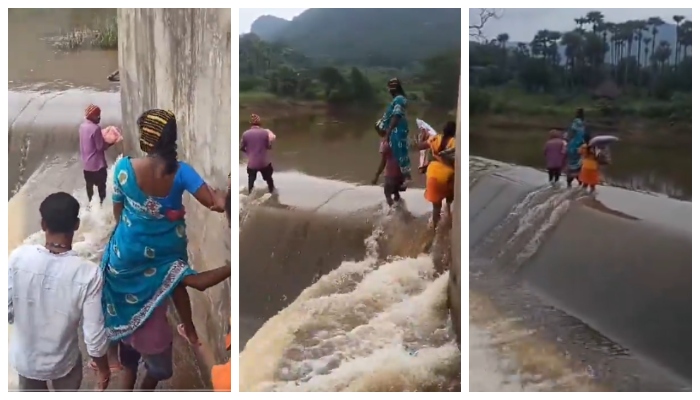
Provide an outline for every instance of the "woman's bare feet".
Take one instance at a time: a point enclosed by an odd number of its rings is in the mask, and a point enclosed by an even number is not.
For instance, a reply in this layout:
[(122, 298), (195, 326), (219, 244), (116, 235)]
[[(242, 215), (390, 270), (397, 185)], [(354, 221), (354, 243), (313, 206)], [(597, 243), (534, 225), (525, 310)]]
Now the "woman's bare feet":
[(196, 331), (193, 326), (186, 328), (185, 324), (178, 324), (177, 328), (178, 334), (186, 340), (189, 344), (193, 346), (197, 346), (201, 345), (197, 335)]

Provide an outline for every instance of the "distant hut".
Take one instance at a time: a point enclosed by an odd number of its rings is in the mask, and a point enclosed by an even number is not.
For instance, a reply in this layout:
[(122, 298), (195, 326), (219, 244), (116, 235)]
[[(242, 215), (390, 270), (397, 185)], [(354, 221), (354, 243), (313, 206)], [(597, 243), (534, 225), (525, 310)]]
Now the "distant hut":
[(612, 101), (618, 98), (622, 93), (618, 86), (611, 80), (607, 80), (602, 83), (594, 90), (593, 95), (594, 99), (604, 99)]
[(602, 83), (594, 90), (592, 95), (597, 101), (597, 108), (605, 120), (600, 122), (606, 125), (613, 125), (615, 117), (619, 115), (619, 107), (615, 104), (615, 100), (623, 93), (621, 91), (614, 81), (610, 80), (607, 80)]

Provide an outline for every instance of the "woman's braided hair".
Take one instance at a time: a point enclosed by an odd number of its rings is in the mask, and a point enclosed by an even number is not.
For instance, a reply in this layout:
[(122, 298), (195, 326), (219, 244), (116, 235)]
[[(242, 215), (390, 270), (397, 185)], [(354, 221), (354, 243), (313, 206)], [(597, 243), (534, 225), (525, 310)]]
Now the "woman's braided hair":
[(140, 135), (139, 141), (141, 150), (150, 155), (159, 157), (166, 161), (166, 173), (170, 174), (176, 172), (178, 167), (177, 148), (177, 126), (175, 116), (172, 111), (157, 109), (153, 109), (145, 112), (138, 118), (137, 123)]

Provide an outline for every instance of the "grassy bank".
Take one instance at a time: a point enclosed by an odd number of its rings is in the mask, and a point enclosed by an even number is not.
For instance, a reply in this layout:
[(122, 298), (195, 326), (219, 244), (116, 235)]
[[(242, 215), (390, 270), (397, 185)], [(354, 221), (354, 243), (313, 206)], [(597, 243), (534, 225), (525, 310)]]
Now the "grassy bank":
[(325, 114), (329, 109), (328, 105), (322, 101), (289, 99), (280, 97), (270, 93), (257, 91), (239, 93), (239, 121), (247, 121), (251, 113), (259, 114), (262, 117), (267, 119), (271, 118), (275, 119), (296, 116), (302, 117)]
[(116, 16), (104, 19), (98, 20), (89, 25), (78, 27), (61, 34), (46, 39), (53, 47), (63, 51), (94, 50), (116, 50), (118, 46), (118, 30)]
[[(619, 137), (626, 143), (641, 145), (668, 147), (675, 147), (689, 145), (692, 141), (692, 125), (688, 122), (670, 123), (663, 120), (644, 118), (622, 117), (614, 120), (598, 117), (594, 115), (586, 117), (588, 128), (593, 135), (612, 134)], [(514, 115), (498, 114), (471, 116), (469, 122), (469, 137), (478, 140), (486, 138), (504, 140), (513, 143), (520, 141), (540, 140), (544, 142), (548, 137), (548, 130), (555, 128), (565, 130), (569, 127), (573, 118), (573, 112), (568, 115)]]
[(469, 111), (471, 116), (492, 115), (501, 115), (535, 117), (561, 117), (572, 118), (577, 108), (585, 108), (587, 116), (595, 118), (638, 118), (664, 120), (672, 123), (681, 122), (690, 122), (692, 113), (692, 100), (690, 96), (682, 94), (677, 94), (669, 100), (663, 101), (647, 97), (642, 93), (631, 93), (612, 100), (594, 99), (587, 93), (557, 95), (553, 94), (531, 94), (518, 89), (498, 88), (490, 88), (480, 89), (470, 88)]
[[(247, 121), (251, 113), (255, 113), (265, 118), (275, 118), (300, 117), (320, 115), (337, 112), (358, 112), (362, 113), (371, 110), (379, 116), (387, 103), (377, 101), (369, 104), (341, 105), (333, 105), (321, 100), (303, 100), (280, 97), (268, 92), (257, 91), (239, 92), (239, 121)], [(431, 108), (429, 103), (422, 101), (410, 101), (411, 114), (418, 112), (419, 118), (426, 113), (436, 113), (445, 114), (454, 118), (456, 110), (446, 111), (442, 109)]]

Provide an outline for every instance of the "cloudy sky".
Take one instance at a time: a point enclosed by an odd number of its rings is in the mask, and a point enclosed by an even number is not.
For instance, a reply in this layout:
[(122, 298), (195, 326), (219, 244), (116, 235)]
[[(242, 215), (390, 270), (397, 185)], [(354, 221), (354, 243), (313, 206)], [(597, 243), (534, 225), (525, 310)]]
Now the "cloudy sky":
[[(638, 8), (628, 9), (514, 9), (501, 9), (502, 15), (500, 19), (489, 21), (482, 33), (488, 38), (494, 38), (501, 33), (508, 33), (511, 41), (530, 42), (538, 30), (543, 29), (562, 31), (570, 30), (576, 27), (574, 19), (583, 16), (588, 12), (596, 10), (602, 12), (606, 20), (612, 22), (621, 22), (632, 19), (646, 19), (653, 16), (657, 16), (668, 22), (673, 23), (672, 15), (682, 15), (692, 20), (691, 9), (668, 8), (664, 9), (644, 9)], [(469, 9), (470, 25), (479, 22), (479, 9)]]
[(290, 20), (307, 9), (301, 8), (250, 8), (246, 9), (242, 8), (239, 11), (239, 33), (248, 33), (253, 22), (259, 17), (263, 15), (271, 15)]

